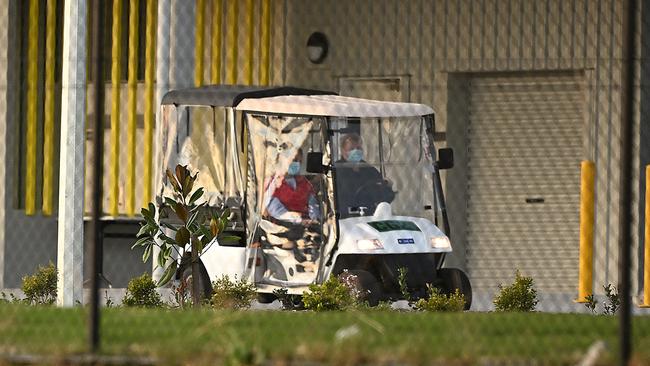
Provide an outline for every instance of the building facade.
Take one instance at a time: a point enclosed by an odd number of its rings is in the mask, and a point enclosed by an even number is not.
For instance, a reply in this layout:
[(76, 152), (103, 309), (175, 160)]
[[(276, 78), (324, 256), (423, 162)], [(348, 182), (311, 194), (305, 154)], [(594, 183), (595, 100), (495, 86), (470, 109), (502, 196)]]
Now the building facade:
[[(618, 281), (618, 256), (621, 130), (625, 64), (623, 58), (627, 2), (614, 0), (529, 1), (525, 0), (440, 0), (312, 1), (140, 0), (136, 21), (132, 20), (128, 1), (123, 2), (119, 22), (112, 22), (118, 7), (107, 8), (107, 22), (122, 25), (119, 64), (120, 95), (107, 84), (104, 178), (106, 216), (136, 218), (137, 208), (148, 199), (144, 173), (149, 160), (143, 157), (144, 146), (155, 143), (155, 132), (147, 142), (146, 125), (154, 123), (152, 117), (145, 120), (147, 21), (155, 22), (155, 94), (151, 102), (155, 109), (165, 90), (209, 83), (288, 85), (336, 91), (345, 95), (423, 103), (435, 108), (438, 144), (455, 148), (456, 167), (445, 175), (454, 254), (448, 260), (467, 271), (476, 289), (491, 291), (512, 278), (516, 269), (534, 277), (542, 292), (568, 294), (577, 292), (580, 218), (580, 163), (586, 160), (595, 162), (594, 290)], [(44, 206), (43, 187), (48, 185), (47, 154), (40, 148), (30, 154), (27, 117), (30, 39), (29, 2), (6, 0), (1, 6), (2, 42), (8, 44), (1, 59), (3, 112), (0, 122), (0, 156), (5, 163), (0, 218), (0, 287), (17, 288), (23, 275), (32, 272), (36, 264), (56, 260), (57, 221)], [(650, 161), (647, 85), (648, 25), (641, 21), (636, 102), (633, 154), (633, 287), (636, 294), (641, 292), (644, 242), (645, 167)], [(105, 276), (117, 286), (152, 266), (140, 263), (140, 254), (130, 251), (133, 218), (108, 228), (104, 248)], [(306, 41), (315, 31), (326, 35), (329, 53), (320, 64), (309, 61)], [(44, 117), (45, 73), (36, 73), (37, 143), (45, 138)], [(137, 104), (134, 128), (129, 126), (128, 95), (131, 70), (135, 72)], [(38, 51), (47, 38), (47, 13), (42, 8), (39, 13)], [(135, 67), (128, 68), (129, 34), (139, 35)], [(111, 107), (120, 110), (122, 128), (114, 132)], [(47, 70), (47, 55), (41, 55), (37, 70)], [(644, 0), (639, 20), (649, 11)], [(52, 176), (56, 176), (56, 159), (52, 159)], [(121, 98), (116, 108), (111, 98)], [(54, 183), (50, 195), (58, 194)], [(107, 67), (107, 77), (116, 71)]]

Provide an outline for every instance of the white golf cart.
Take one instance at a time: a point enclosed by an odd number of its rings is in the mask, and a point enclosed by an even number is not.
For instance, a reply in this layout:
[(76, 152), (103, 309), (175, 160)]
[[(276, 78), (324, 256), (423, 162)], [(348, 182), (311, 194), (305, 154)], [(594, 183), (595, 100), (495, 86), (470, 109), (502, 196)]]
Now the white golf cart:
[[(427, 282), (439, 287), (445, 292), (462, 291), (470, 308), (472, 296), (469, 280), (460, 269), (442, 267), (445, 255), (452, 250), (439, 170), (453, 167), (452, 149), (439, 149), (437, 156), (433, 145), (434, 113), (430, 107), (419, 104), (385, 102), (338, 96), (327, 92), (290, 88), (265, 89), (230, 86), (211, 86), (169, 92), (162, 102), (161, 170), (181, 162), (200, 172), (197, 184), (205, 188), (210, 205), (230, 208), (232, 214), (229, 231), (242, 238), (239, 242), (212, 242), (201, 257), (204, 289), (209, 292), (209, 282), (223, 275), (247, 279), (256, 286), (261, 303), (273, 301), (273, 291), (281, 288), (299, 296), (310, 284), (323, 282), (331, 276), (347, 272), (355, 276), (361, 294), (370, 304), (401, 297), (398, 281), (399, 268), (407, 269), (406, 279), (411, 295), (416, 298), (425, 295)], [(181, 264), (177, 276), (189, 276), (189, 267)], [(165, 189), (161, 178), (160, 193)]]

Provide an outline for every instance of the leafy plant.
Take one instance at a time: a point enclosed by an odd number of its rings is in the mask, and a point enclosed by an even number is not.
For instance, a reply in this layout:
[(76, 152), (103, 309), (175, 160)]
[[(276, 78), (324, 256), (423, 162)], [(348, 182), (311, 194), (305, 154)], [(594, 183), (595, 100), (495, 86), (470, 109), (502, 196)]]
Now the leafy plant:
[(173, 284), (171, 289), (172, 291), (173, 301), (172, 306), (180, 308), (186, 308), (192, 305), (192, 300), (189, 295), (190, 295), (189, 287), (191, 286), (190, 281), (181, 278), (181, 279), (177, 284)]
[[(174, 174), (169, 168), (166, 172), (168, 182), (172, 188), (173, 193), (172, 197), (163, 197), (164, 204), (157, 208), (152, 202), (141, 211), (144, 221), (137, 235), (139, 239), (132, 247), (143, 247), (144, 251), (142, 259), (145, 263), (152, 253), (154, 245), (160, 248), (157, 260), (157, 266), (165, 268), (163, 275), (157, 285), (162, 286), (170, 281), (178, 269), (178, 263), (171, 254), (175, 253), (182, 258), (181, 250), (191, 253), (190, 259), (192, 274), (192, 278), (200, 278), (199, 259), (201, 254), (215, 237), (225, 240), (239, 240), (237, 237), (223, 235), (224, 230), (227, 225), (229, 213), (227, 209), (220, 212), (208, 208), (206, 203), (198, 203), (204, 193), (203, 188), (194, 189), (194, 184), (199, 173), (192, 175), (187, 166), (176, 165)], [(199, 281), (192, 281), (191, 292), (194, 306), (200, 306), (200, 297), (201, 291)], [(178, 220), (174, 222), (162, 221), (169, 212), (164, 207), (169, 207)], [(175, 234), (168, 236), (162, 229), (167, 229)]]
[(36, 305), (50, 305), (55, 302), (57, 295), (57, 284), (58, 270), (51, 261), (48, 266), (38, 266), (36, 273), (23, 277), (21, 289), (25, 295), (25, 303)]
[(603, 286), (607, 300), (603, 304), (603, 310), (605, 315), (611, 315), (615, 314), (618, 310), (620, 306), (621, 301), (620, 296), (616, 287), (610, 284), (605, 285), (607, 286)]
[(414, 309), (422, 311), (449, 312), (459, 312), (463, 311), (465, 304), (465, 299), (463, 294), (457, 288), (455, 293), (447, 295), (442, 293), (440, 289), (427, 283), (427, 289), (428, 297), (420, 299), (414, 304)]
[(18, 303), (22, 303), (23, 301), (12, 293), (11, 292), (8, 296), (5, 292), (0, 292), (0, 304), (8, 304), (12, 303), (16, 304)]
[(256, 297), (255, 287), (244, 279), (232, 281), (228, 276), (224, 275), (222, 277), (213, 282), (213, 294), (210, 303), (214, 308), (225, 309), (244, 309), (249, 308)]
[(285, 288), (281, 288), (273, 291), (273, 293), (280, 302), (282, 309), (287, 310), (296, 310), (302, 308), (302, 303), (301, 296), (292, 294), (288, 294), (288, 290)]
[(156, 285), (152, 279), (151, 276), (145, 273), (141, 276), (130, 280), (127, 286), (127, 290), (124, 298), (122, 302), (125, 306), (138, 307), (161, 307), (163, 304), (160, 294), (157, 293), (156, 289)]
[(592, 314), (596, 314), (596, 309), (598, 302), (595, 298), (593, 294), (586, 296), (585, 299), (586, 300), (585, 305), (592, 313)]
[(499, 285), (499, 292), (493, 301), (494, 304), (497, 311), (513, 311), (528, 312), (533, 311), (538, 303), (537, 295), (537, 291), (534, 287), (534, 282), (532, 277), (522, 276), (520, 272), (517, 270), (514, 283), (507, 286)]
[(398, 270), (398, 283), (401, 295), (404, 299), (408, 301), (411, 306), (412, 302), (411, 296), (408, 290), (407, 280), (406, 278), (408, 271), (408, 269), (404, 267), (399, 267)]
[(352, 293), (350, 288), (343, 283), (337, 276), (331, 276), (328, 280), (321, 284), (314, 284), (310, 285), (308, 290), (303, 295), (303, 301), (305, 308), (309, 310), (320, 311), (342, 310), (355, 305), (356, 300)]

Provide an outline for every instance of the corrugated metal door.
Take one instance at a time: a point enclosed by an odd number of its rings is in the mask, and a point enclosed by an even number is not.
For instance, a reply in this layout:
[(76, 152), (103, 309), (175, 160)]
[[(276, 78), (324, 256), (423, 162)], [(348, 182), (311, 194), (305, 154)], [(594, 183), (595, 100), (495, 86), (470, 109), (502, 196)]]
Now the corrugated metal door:
[(534, 279), (538, 289), (547, 292), (570, 292), (575, 290), (578, 273), (580, 161), (582, 154), (582, 136), (584, 105), (584, 94), (581, 76), (572, 74), (546, 74), (538, 76), (529, 75), (478, 76), (471, 79), (471, 96), (468, 144), (467, 264), (473, 287), (481, 289), (496, 289), (498, 284), (511, 282), (517, 269)]

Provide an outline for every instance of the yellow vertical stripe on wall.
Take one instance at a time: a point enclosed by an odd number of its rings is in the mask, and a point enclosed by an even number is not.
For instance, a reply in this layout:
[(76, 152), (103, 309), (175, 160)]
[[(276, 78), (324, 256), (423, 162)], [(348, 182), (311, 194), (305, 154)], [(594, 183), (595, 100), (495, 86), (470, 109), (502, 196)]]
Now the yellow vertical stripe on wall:
[(205, 14), (206, 4), (205, 0), (196, 0), (196, 12), (195, 45), (195, 62), (196, 62), (194, 82), (195, 86), (201, 86), (203, 83), (204, 61), (204, 54)]
[(112, 54), (111, 77), (112, 86), (111, 101), (111, 156), (110, 177), (111, 180), (109, 213), (113, 216), (118, 216), (119, 184), (119, 162), (120, 140), (120, 101), (121, 67), (120, 66), (122, 46), (121, 48), (122, 28), (121, 18), (122, 10), (122, 0), (113, 0), (113, 7), (112, 38)]
[(135, 216), (135, 175), (136, 161), (137, 111), (136, 105), (137, 89), (138, 43), (139, 0), (129, 0), (129, 7), (128, 70), (127, 112), (128, 116), (127, 146), (128, 156), (126, 195), (126, 212), (128, 216)]
[(147, 0), (146, 28), (145, 69), (144, 134), (144, 168), (143, 172), (144, 186), (142, 207), (145, 207), (152, 198), (152, 169), (153, 159), (152, 152), (154, 117), (153, 109), (154, 87), (154, 78), (155, 44), (156, 28), (157, 0)]
[(222, 0), (214, 0), (212, 9), (211, 50), (211, 68), (210, 75), (212, 84), (219, 84), (221, 81), (221, 59), (222, 37)]
[(55, 110), (54, 106), (55, 82), (55, 69), (56, 25), (56, 0), (48, 0), (47, 3), (45, 57), (45, 64), (48, 65), (45, 69), (45, 96), (44, 100), (45, 106), (44, 114), (43, 149), (43, 177), (42, 210), (43, 214), (48, 216), (52, 214), (53, 210), (54, 164), (54, 119)]
[(229, 30), (228, 34), (227, 49), (230, 50), (232, 56), (229, 64), (227, 64), (227, 84), (237, 84), (238, 51), (237, 47), (238, 33), (238, 26), (237, 22), (238, 18), (238, 0), (234, 1), (229, 1), (229, 5), (228, 18), (227, 22)]
[(254, 4), (253, 0), (247, 0), (246, 6), (247, 6), (246, 28), (247, 32), (246, 64), (246, 70), (244, 74), (246, 78), (245, 83), (248, 85), (252, 85), (253, 83), (254, 51), (254, 25), (253, 21), (254, 15)]
[(269, 73), (270, 63), (270, 34), (271, 14), (270, 10), (271, 2), (270, 0), (262, 0), (261, 7), (261, 16), (262, 20), (260, 46), (259, 81), (260, 85), (269, 85), (269, 81), (270, 77)]
[(36, 157), (37, 141), (37, 119), (38, 97), (38, 30), (39, 4), (40, 0), (30, 0), (29, 5), (28, 38), (27, 60), (28, 60), (27, 70), (26, 123), (26, 154), (25, 199), (25, 213), (28, 215), (34, 215), (36, 208), (36, 179), (37, 161)]

